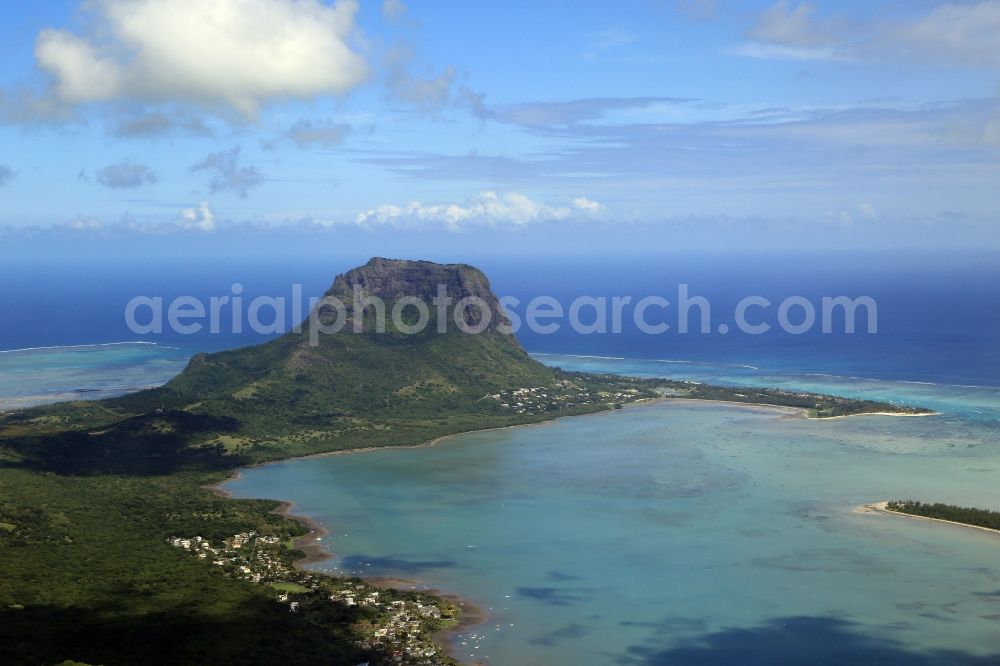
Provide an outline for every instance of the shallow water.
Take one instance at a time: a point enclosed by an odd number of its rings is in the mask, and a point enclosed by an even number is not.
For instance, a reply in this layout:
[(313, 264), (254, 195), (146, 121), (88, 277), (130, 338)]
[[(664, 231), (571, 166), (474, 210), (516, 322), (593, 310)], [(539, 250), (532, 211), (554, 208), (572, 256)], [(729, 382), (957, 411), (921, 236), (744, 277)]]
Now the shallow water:
[(98, 399), (115, 396), (165, 383), (183, 369), (191, 353), (176, 347), (144, 342), (117, 342), (113, 343), (71, 345), (5, 350), (0, 351), (0, 410), (9, 410), (65, 400)]
[[(740, 663), (877, 661), (881, 663), (991, 663), (1000, 658), (1000, 535), (903, 518), (852, 512), (861, 503), (905, 497), (991, 507), (1000, 506), (1000, 442), (993, 419), (966, 417), (954, 410), (933, 418), (863, 417), (818, 422), (788, 416), (788, 412), (699, 403), (665, 402), (531, 427), (462, 435), (431, 448), (386, 450), (291, 461), (249, 470), (228, 486), (237, 496), (286, 498), (330, 529), (326, 542), (336, 556), (316, 569), (407, 578), (463, 595), (491, 609), (489, 623), (456, 640), (458, 656), (501, 664), (585, 664)], [(962, 403), (947, 387), (908, 388), (933, 396), (936, 407)], [(996, 409), (995, 393), (976, 397), (981, 408)]]
[[(787, 411), (671, 401), (530, 427), (457, 436), (433, 448), (387, 450), (293, 461), (248, 470), (228, 486), (239, 496), (290, 499), (332, 532), (324, 541), (336, 556), (316, 569), (405, 578), (462, 595), (490, 609), (490, 621), (454, 641), (461, 658), (503, 664), (832, 663), (1000, 663), (1000, 535), (884, 515), (853, 513), (857, 505), (890, 498), (915, 498), (1000, 509), (1000, 387), (921, 383), (744, 365), (545, 355), (539, 359), (571, 369), (820, 391), (927, 406), (942, 412), (934, 417), (859, 417), (821, 422), (789, 417)], [(160, 345), (118, 344), (0, 352), (0, 409), (72, 397), (103, 397), (166, 381), (183, 367), (192, 350)]]

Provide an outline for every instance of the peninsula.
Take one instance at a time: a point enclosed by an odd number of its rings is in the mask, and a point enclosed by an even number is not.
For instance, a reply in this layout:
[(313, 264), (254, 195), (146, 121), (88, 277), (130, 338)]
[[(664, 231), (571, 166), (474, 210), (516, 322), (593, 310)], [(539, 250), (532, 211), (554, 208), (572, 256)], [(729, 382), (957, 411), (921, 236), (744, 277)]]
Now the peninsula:
[[(442, 598), (375, 588), (364, 581), (327, 578), (292, 567), (303, 555), (293, 541), (308, 531), (304, 525), (276, 513), (277, 501), (228, 499), (207, 491), (243, 466), (299, 456), (382, 446), (412, 446), (460, 432), (541, 422), (659, 398), (702, 399), (796, 407), (820, 418), (866, 413), (919, 414), (929, 411), (891, 404), (792, 391), (709, 386), (695, 383), (564, 372), (533, 360), (503, 327), (508, 321), (484, 274), (469, 265), (378, 259), (338, 276), (326, 295), (344, 302), (345, 326), (337, 333), (315, 335), (338, 312), (318, 311), (299, 329), (258, 346), (194, 356), (185, 370), (164, 386), (113, 399), (62, 403), (0, 415), (0, 635), (4, 653), (15, 663), (57, 663), (67, 660), (97, 664), (283, 662), (453, 664), (429, 637), (455, 620), (456, 607)], [(389, 311), (410, 298), (431, 302), (442, 284), (456, 303), (443, 310), (432, 308), (423, 331), (410, 333), (413, 318), (381, 324), (375, 308), (355, 307), (355, 294), (382, 300)], [(445, 319), (479, 329), (475, 334), (439, 325)], [(483, 301), (491, 314), (462, 304), (469, 296)]]
[(1000, 534), (1000, 512), (940, 503), (927, 503), (915, 500), (892, 500), (866, 505), (862, 508), (870, 511), (883, 512), (984, 530)]

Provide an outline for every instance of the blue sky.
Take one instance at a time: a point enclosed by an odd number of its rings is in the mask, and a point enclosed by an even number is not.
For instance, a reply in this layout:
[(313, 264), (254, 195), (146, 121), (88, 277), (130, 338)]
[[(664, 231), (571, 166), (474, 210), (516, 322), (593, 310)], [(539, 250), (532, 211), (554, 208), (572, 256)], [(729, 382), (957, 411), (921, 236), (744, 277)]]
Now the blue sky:
[(55, 252), (88, 247), (227, 246), (237, 242), (245, 253), (336, 245), (399, 248), (492, 248), (514, 252), (528, 245), (607, 251), (672, 249), (791, 250), (826, 248), (1000, 249), (1000, 1), (880, 0), (845, 2), (650, 0), (617, 3), (258, 0), (93, 0), (89, 2), (7, 3), (0, 13), (0, 239), (10, 252)]

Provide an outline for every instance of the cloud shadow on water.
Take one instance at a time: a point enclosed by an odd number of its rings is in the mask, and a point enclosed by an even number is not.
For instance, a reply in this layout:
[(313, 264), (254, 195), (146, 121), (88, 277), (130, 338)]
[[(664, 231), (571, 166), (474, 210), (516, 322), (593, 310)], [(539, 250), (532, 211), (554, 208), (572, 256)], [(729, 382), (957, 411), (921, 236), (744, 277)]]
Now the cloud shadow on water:
[(453, 560), (414, 560), (398, 557), (389, 556), (381, 557), (358, 555), (351, 555), (343, 558), (341, 562), (343, 568), (351, 570), (358, 570), (369, 568), (385, 571), (391, 571), (403, 574), (416, 574), (430, 570), (450, 568), (457, 565)]
[(564, 641), (569, 641), (585, 637), (594, 633), (594, 630), (586, 627), (578, 623), (570, 623), (556, 630), (544, 634), (528, 640), (529, 643), (547, 647), (553, 647)]
[(559, 606), (566, 606), (578, 603), (584, 601), (584, 597), (580, 593), (585, 593), (590, 591), (582, 588), (567, 588), (563, 589), (552, 587), (520, 587), (516, 589), (518, 595), (532, 599), (548, 605)]
[[(773, 664), (823, 666), (839, 666), (843, 664), (876, 664), (882, 666), (994, 666), (1000, 663), (1000, 653), (984, 656), (979, 656), (955, 650), (919, 651), (891, 638), (875, 637), (865, 634), (861, 625), (834, 618), (814, 617), (775, 618), (757, 627), (725, 629), (667, 647), (644, 645), (630, 647), (627, 655), (618, 659), (617, 663), (628, 666), (662, 666), (682, 664), (686, 666), (719, 666), (737, 664), (744, 666), (769, 666)], [(663, 632), (669, 631), (669, 625), (664, 625)]]
[(578, 580), (580, 576), (557, 570), (551, 570), (546, 573), (546, 580), (554, 582), (563, 582), (573, 580)]

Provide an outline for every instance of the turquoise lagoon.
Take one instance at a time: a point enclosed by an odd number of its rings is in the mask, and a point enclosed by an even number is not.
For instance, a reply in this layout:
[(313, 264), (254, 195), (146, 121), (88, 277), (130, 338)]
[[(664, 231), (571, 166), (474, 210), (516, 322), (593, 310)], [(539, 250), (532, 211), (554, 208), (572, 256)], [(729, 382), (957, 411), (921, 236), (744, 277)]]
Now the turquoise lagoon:
[(333, 556), (312, 566), (321, 571), (402, 578), (466, 597), (489, 610), (488, 621), (453, 640), (454, 653), (465, 661), (524, 666), (540, 664), (1000, 663), (1000, 534), (856, 511), (865, 502), (910, 497), (1000, 509), (1000, 388), (919, 384), (814, 375), (768, 377), (743, 366), (704, 366), (604, 358), (543, 357), (563, 367), (755, 384), (785, 385), (929, 405), (942, 412), (934, 417), (861, 417), (824, 421), (805, 420), (786, 410), (704, 403), (662, 402), (537, 426), (464, 434), (425, 448), (391, 449), (288, 461), (248, 470), (226, 486), (238, 496), (288, 499), (330, 531), (324, 541)]
[(178, 347), (142, 341), (126, 341), (98, 344), (85, 344), (0, 350), (0, 411), (16, 409), (66, 400), (98, 399), (111, 397), (163, 384), (181, 371), (192, 353)]

